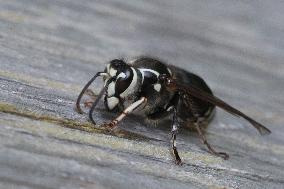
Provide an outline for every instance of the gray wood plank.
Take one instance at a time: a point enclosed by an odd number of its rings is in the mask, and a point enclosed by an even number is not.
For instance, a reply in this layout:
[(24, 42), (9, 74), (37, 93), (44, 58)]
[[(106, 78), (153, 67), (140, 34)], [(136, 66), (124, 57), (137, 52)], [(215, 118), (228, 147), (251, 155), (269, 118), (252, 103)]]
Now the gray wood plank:
[[(284, 138), (283, 116), (284, 94), (284, 32), (283, 16), (284, 2), (279, 0), (267, 1), (245, 1), (211, 0), (199, 1), (183, 0), (178, 2), (159, 0), (154, 2), (145, 0), (126, 1), (120, 0), (103, 1), (95, 0), (10, 0), (0, 0), (0, 169), (0, 188), (174, 188), (283, 188), (284, 184)], [(195, 134), (183, 128), (178, 136), (178, 146), (185, 165), (181, 167), (175, 166), (169, 152), (169, 122), (151, 128), (139, 115), (131, 115), (120, 124), (120, 131), (111, 135), (106, 135), (104, 130), (94, 128), (88, 121), (86, 115), (79, 115), (74, 110), (74, 102), (83, 85), (98, 71), (103, 70), (105, 63), (114, 58), (123, 57), (129, 59), (143, 54), (156, 56), (170, 63), (199, 74), (207, 81), (216, 94), (269, 127), (272, 131), (271, 135), (262, 137), (244, 121), (234, 118), (220, 109), (208, 129), (207, 135), (210, 142), (219, 150), (228, 152), (231, 157), (227, 162), (208, 153)], [(102, 102), (94, 117), (101, 123), (111, 119), (116, 114), (105, 112)], [(102, 83), (96, 82), (93, 87), (96, 93), (99, 89)]]

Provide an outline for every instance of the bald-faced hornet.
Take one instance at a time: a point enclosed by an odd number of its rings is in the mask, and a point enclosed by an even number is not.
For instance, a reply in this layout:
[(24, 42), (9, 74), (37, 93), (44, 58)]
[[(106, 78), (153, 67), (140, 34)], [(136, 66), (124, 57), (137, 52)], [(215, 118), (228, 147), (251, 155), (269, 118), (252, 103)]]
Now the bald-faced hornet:
[(214, 114), (215, 107), (217, 106), (236, 116), (241, 117), (245, 119), (262, 134), (269, 134), (270, 130), (265, 127), (213, 95), (212, 91), (202, 78), (194, 74), (172, 65), (168, 65), (156, 59), (148, 57), (141, 57), (128, 64), (125, 60), (115, 59), (108, 64), (103, 72), (98, 72), (85, 86), (78, 97), (76, 105), (78, 113), (83, 112), (80, 106), (80, 102), (83, 95), (91, 84), (98, 76), (102, 76), (104, 81), (104, 87), (92, 104), (89, 113), (89, 117), (92, 123), (96, 124), (92, 116), (93, 112), (101, 97), (104, 96), (104, 104), (108, 111), (121, 111), (121, 114), (110, 122), (103, 125), (109, 129), (114, 129), (123, 118), (139, 107), (143, 107), (143, 112), (147, 119), (152, 120), (158, 120), (172, 116), (171, 135), (171, 146), (173, 155), (174, 155), (176, 164), (181, 164), (182, 162), (177, 150), (176, 143), (176, 136), (180, 125), (189, 126), (197, 131), (203, 142), (207, 147), (210, 153), (228, 159), (229, 155), (223, 152), (218, 152), (213, 149), (206, 139), (201, 127), (210, 121)]

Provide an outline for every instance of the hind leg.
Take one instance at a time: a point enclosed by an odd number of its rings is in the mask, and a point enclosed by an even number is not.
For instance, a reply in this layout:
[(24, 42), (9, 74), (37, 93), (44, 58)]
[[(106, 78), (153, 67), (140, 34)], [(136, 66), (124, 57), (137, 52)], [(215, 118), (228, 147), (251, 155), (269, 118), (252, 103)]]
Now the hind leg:
[(194, 124), (197, 131), (203, 143), (204, 144), (206, 145), (210, 153), (211, 153), (217, 156), (221, 157), (226, 160), (230, 157), (229, 156), (227, 153), (223, 152), (218, 152), (215, 150), (213, 148), (208, 142), (207, 139), (202, 130), (200, 127), (200, 124), (197, 122)]

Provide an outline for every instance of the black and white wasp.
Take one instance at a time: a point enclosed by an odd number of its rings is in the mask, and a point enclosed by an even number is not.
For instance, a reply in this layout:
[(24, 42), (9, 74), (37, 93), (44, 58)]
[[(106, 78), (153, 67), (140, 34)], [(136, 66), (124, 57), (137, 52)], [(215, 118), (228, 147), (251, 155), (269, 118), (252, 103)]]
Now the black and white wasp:
[(122, 112), (118, 116), (109, 123), (104, 125), (109, 129), (114, 129), (123, 118), (139, 107), (143, 107), (142, 110), (148, 120), (160, 120), (172, 116), (171, 133), (171, 146), (173, 155), (174, 155), (176, 164), (181, 164), (182, 162), (177, 150), (176, 143), (176, 138), (177, 132), (181, 125), (189, 126), (197, 131), (203, 142), (208, 148), (209, 152), (228, 160), (228, 154), (215, 151), (208, 143), (201, 127), (210, 121), (214, 114), (215, 106), (219, 107), (234, 115), (245, 119), (262, 134), (269, 134), (270, 130), (265, 127), (213, 95), (212, 91), (202, 78), (197, 75), (184, 70), (175, 66), (166, 64), (157, 59), (149, 57), (141, 57), (128, 64), (123, 59), (114, 59), (108, 64), (103, 72), (98, 72), (85, 86), (79, 95), (77, 101), (76, 106), (79, 113), (83, 112), (80, 106), (80, 102), (83, 95), (91, 84), (98, 76), (102, 76), (104, 81), (104, 86), (95, 100), (91, 103), (91, 107), (89, 113), (89, 117), (93, 124), (96, 124), (92, 116), (93, 112), (101, 97), (104, 96), (104, 104), (108, 111), (118, 111)]

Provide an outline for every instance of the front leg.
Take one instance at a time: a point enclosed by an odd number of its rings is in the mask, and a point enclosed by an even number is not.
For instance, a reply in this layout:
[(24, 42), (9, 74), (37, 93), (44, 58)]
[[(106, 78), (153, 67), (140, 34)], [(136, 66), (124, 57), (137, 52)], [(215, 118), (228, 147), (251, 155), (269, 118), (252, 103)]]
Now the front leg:
[(129, 106), (117, 117), (110, 122), (111, 123), (104, 124), (104, 126), (110, 130), (113, 130), (121, 120), (136, 109), (141, 105), (142, 105), (142, 104), (147, 102), (147, 98), (143, 97), (133, 103)]

